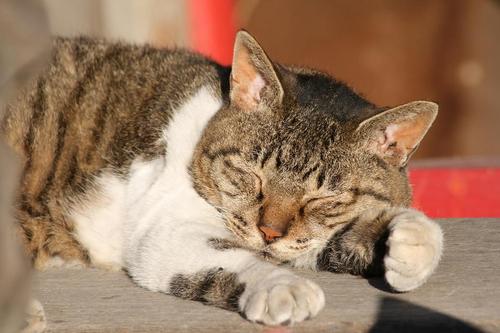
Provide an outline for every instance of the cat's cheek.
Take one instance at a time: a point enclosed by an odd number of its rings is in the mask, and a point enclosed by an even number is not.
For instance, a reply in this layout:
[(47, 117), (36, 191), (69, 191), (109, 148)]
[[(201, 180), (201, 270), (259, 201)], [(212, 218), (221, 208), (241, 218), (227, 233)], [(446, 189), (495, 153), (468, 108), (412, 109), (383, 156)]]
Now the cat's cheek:
[(257, 230), (252, 230), (252, 233), (248, 236), (243, 239), (249, 246), (247, 247), (254, 249), (258, 251), (264, 248), (266, 244), (265, 243), (260, 234)]
[(240, 225), (235, 222), (230, 223), (226, 223), (226, 228), (238, 241), (242, 243), (243, 247), (257, 251), (261, 251), (266, 245), (266, 244), (261, 234), (255, 225)]
[(306, 269), (314, 271), (318, 269), (318, 258), (324, 247), (313, 247), (313, 248), (291, 260), (290, 261), (291, 266), (301, 269)]

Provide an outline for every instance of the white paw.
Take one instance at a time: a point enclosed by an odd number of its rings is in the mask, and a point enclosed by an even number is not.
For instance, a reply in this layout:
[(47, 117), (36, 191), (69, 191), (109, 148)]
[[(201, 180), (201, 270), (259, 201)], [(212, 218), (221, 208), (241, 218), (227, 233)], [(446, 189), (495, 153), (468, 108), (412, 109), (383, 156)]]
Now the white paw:
[(422, 213), (411, 209), (405, 209), (402, 213), (396, 216), (389, 225), (390, 233), (386, 244), (388, 248), (387, 253), (384, 259), (385, 271), (385, 278), (392, 288), (402, 292), (411, 290), (416, 288), (423, 284), (432, 273), (437, 266), (442, 252), (443, 235), (441, 229), (438, 224), (431, 220)]
[(248, 320), (268, 325), (287, 325), (302, 321), (314, 316), (324, 307), (325, 301), (324, 293), (318, 285), (306, 279), (298, 277), (290, 273), (286, 272), (274, 277), (268, 277), (249, 290), (246, 290), (240, 299), (240, 308), (242, 312)]

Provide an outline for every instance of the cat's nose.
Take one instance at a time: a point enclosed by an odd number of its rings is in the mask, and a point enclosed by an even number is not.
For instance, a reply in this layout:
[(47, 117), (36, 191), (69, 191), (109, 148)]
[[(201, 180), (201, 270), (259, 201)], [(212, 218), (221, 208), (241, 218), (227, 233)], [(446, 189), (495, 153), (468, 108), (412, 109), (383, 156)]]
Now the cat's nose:
[(283, 233), (269, 226), (264, 225), (260, 225), (262, 226), (259, 226), (259, 229), (262, 233), (265, 241), (268, 243), (272, 242), (283, 236)]

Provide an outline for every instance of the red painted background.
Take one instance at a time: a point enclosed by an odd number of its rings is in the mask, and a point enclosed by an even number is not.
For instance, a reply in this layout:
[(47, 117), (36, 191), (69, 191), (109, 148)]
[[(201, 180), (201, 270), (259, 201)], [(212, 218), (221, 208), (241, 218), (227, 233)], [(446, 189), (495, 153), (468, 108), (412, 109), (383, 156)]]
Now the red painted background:
[(190, 0), (188, 4), (189, 14), (191, 44), (194, 49), (201, 53), (206, 55), (224, 65), (228, 65), (231, 63), (233, 46), (236, 32), (236, 26), (234, 14), (234, 5), (233, 0)]
[(500, 168), (484, 168), (419, 168), (411, 170), (410, 175), (410, 180), (413, 186), (414, 192), (414, 206), (422, 210), (432, 217), (500, 217)]

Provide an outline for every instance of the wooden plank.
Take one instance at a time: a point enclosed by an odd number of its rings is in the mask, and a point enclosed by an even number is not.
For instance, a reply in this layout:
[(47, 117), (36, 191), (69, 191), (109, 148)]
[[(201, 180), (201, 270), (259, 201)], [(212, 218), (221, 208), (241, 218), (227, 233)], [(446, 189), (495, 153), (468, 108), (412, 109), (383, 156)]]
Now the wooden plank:
[(290, 328), (268, 328), (247, 322), (237, 314), (162, 294), (149, 292), (134, 285), (125, 274), (93, 270), (52, 270), (37, 274), (35, 292), (43, 303), (49, 320), (49, 332), (267, 332), (421, 332), (500, 332), (500, 219), (450, 219), (440, 221), (445, 233), (445, 250), (441, 265), (425, 286), (410, 293), (398, 294), (390, 292), (382, 279), (366, 280), (352, 276), (300, 271), (299, 274), (316, 281), (325, 291), (327, 302), (325, 309), (315, 318)]

